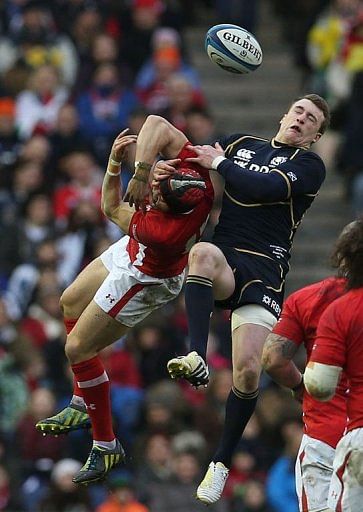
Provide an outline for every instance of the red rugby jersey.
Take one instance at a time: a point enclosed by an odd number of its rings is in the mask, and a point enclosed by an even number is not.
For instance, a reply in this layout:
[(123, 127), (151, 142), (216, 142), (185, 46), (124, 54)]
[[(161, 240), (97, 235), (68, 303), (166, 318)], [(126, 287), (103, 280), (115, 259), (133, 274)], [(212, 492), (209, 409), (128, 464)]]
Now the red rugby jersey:
[(149, 206), (146, 212), (138, 211), (133, 215), (130, 225), (129, 232), (130, 239), (127, 248), (131, 261), (139, 270), (148, 275), (163, 278), (172, 277), (181, 273), (187, 264), (189, 250), (200, 238), (210, 212), (213, 203), (214, 193), (208, 170), (194, 163), (185, 162), (185, 158), (195, 156), (194, 152), (186, 148), (188, 142), (181, 151), (178, 156), (182, 161), (179, 167), (195, 169), (204, 179), (207, 187), (203, 200), (191, 211), (183, 214), (174, 214), (170, 212), (162, 212)]
[[(347, 395), (347, 409), (348, 421), (347, 430), (349, 431), (363, 426), (363, 288), (351, 290), (331, 304), (323, 314), (319, 323), (316, 340), (312, 349), (311, 361), (342, 367), (349, 381), (349, 391)], [(329, 423), (327, 429), (332, 428)]]
[[(345, 279), (330, 277), (321, 281), (305, 287), (291, 294), (284, 303), (283, 309), (279, 320), (273, 330), (275, 334), (285, 337), (292, 341), (297, 345), (305, 344), (308, 359), (310, 359), (311, 352), (315, 341), (318, 323), (322, 314), (328, 306), (345, 292)], [(346, 403), (347, 382), (343, 376), (333, 400), (326, 403), (317, 401), (305, 391), (303, 399), (303, 412), (304, 432), (311, 437), (325, 442), (334, 448), (343, 434), (347, 422)]]

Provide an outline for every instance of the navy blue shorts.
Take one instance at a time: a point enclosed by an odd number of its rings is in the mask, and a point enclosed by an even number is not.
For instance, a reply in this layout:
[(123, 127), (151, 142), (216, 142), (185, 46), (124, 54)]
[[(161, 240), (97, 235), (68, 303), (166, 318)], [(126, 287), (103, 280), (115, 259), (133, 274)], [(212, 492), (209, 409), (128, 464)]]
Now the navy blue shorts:
[(222, 301), (215, 301), (215, 305), (220, 308), (234, 310), (243, 305), (252, 304), (260, 305), (272, 313), (277, 319), (280, 315), (284, 296), (284, 285), (286, 273), (278, 262), (262, 255), (246, 252), (242, 252), (230, 247), (218, 246), (223, 253), (235, 276), (235, 290), (231, 297)]

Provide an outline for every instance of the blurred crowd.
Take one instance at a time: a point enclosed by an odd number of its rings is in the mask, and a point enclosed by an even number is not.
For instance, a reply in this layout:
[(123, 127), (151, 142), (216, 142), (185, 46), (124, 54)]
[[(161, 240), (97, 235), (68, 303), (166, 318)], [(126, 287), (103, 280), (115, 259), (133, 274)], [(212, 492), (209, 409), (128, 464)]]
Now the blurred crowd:
[(351, 208), (351, 212), (354, 217), (363, 212), (363, 136), (361, 128), (361, 122), (363, 111), (363, 0), (298, 0), (292, 4), (287, 0), (272, 0), (276, 13), (280, 16), (282, 34), (287, 44), (291, 45), (295, 64), (301, 72), (301, 89), (315, 92), (323, 96), (328, 102), (332, 110), (331, 130), (321, 142), (319, 150), (328, 168), (338, 171), (341, 175), (346, 198)]
[[(124, 469), (115, 471), (106, 484), (82, 488), (74, 486), (71, 479), (88, 453), (92, 441), (87, 432), (75, 432), (66, 437), (42, 437), (33, 424), (66, 406), (72, 393), (72, 379), (63, 350), (65, 335), (59, 303), (60, 294), (86, 264), (124, 234), (105, 219), (100, 210), (100, 190), (105, 163), (114, 137), (127, 126), (136, 134), (149, 113), (164, 115), (196, 144), (210, 143), (222, 133), (213, 118), (197, 70), (193, 67), (182, 29), (196, 23), (195, 10), (201, 7), (215, 17), (215, 23), (232, 21), (258, 33), (258, 1), (166, 0), (9, 0), (0, 3), (0, 461), (0, 511), (25, 512), (167, 512), (172, 508), (181, 512), (205, 509), (193, 497), (221, 431), (225, 401), (231, 386), (229, 313), (217, 310), (213, 317), (207, 359), (213, 375), (209, 387), (200, 391), (168, 379), (165, 362), (188, 349), (188, 337), (183, 296), (143, 322), (129, 335), (101, 353), (112, 385), (115, 432), (125, 446), (129, 458)], [(359, 0), (299, 1), (267, 0), (280, 18), (282, 34), (290, 44), (302, 73), (302, 87), (324, 95), (334, 107), (333, 128), (324, 151), (344, 175), (347, 193), (356, 211), (363, 211), (363, 141), (359, 123), (363, 115), (363, 16), (359, 14)], [(234, 460), (224, 497), (214, 508), (228, 512), (298, 512), (294, 486), (294, 461), (301, 438), (300, 406), (264, 377), (258, 408), (247, 429)], [(208, 240), (218, 215), (219, 195), (204, 236)], [(133, 170), (131, 161), (122, 166), (122, 181), (125, 188)]]

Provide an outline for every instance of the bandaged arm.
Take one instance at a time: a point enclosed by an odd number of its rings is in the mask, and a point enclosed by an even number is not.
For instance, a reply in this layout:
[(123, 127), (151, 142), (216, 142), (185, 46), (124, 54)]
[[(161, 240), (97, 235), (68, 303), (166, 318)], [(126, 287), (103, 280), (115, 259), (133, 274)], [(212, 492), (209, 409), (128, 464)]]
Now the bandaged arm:
[(310, 361), (305, 369), (304, 378), (304, 384), (309, 394), (319, 401), (328, 401), (334, 396), (342, 369), (341, 367)]

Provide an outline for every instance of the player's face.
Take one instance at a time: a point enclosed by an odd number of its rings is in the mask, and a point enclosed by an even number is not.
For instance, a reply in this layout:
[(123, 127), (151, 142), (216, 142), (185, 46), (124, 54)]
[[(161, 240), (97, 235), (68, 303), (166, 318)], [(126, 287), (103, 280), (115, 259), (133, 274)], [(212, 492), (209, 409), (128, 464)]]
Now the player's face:
[(275, 139), (280, 142), (295, 146), (308, 148), (313, 143), (318, 141), (322, 134), (319, 131), (324, 118), (323, 112), (312, 102), (305, 98), (294, 103), (286, 114), (285, 114), (280, 122), (280, 129)]
[(157, 186), (152, 186), (151, 189), (151, 205), (155, 208), (161, 211), (166, 212), (170, 210), (168, 206), (165, 202), (160, 191), (160, 188)]

